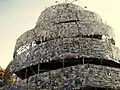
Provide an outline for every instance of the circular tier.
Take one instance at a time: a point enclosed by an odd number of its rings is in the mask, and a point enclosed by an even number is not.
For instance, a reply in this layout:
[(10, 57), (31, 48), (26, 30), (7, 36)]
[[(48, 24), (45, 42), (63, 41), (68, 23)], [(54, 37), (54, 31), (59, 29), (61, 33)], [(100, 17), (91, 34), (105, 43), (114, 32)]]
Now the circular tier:
[[(34, 90), (36, 88), (42, 90), (46, 89), (49, 90), (81, 90), (107, 90), (105, 89), (114, 90), (119, 90), (120, 88), (120, 69), (112, 68), (99, 65), (85, 64), (83, 65), (79, 65), (63, 68), (55, 70), (54, 70), (47, 72), (34, 75), (27, 79), (25, 79), (20, 82), (19, 83), (18, 81), (19, 85), (25, 86), (29, 86), (28, 87), (29, 90)], [(89, 89), (86, 87), (93, 87), (93, 89)]]
[[(94, 35), (95, 34), (100, 35), (104, 35), (108, 36), (112, 38), (114, 38), (114, 36), (113, 29), (107, 25), (103, 23), (101, 19), (95, 12), (91, 12), (83, 9), (79, 6), (72, 4), (59, 4), (57, 5), (56, 5), (49, 7), (43, 11), (39, 17), (35, 30), (38, 34), (40, 30), (44, 31), (57, 32), (61, 32), (61, 31), (64, 33), (65, 31), (67, 32), (72, 32), (73, 30), (73, 33), (78, 32), (80, 32), (75, 35), (83, 34), (88, 35), (92, 35), (90, 34)], [(69, 34), (70, 33), (65, 33), (65, 34)], [(63, 30), (64, 30), (63, 32), (62, 29)]]
[(78, 57), (84, 57), (95, 58), (111, 60), (117, 62), (119, 61), (120, 56), (120, 52), (118, 48), (117, 48), (113, 45), (106, 41), (93, 39), (89, 38), (61, 38), (63, 39), (58, 39), (47, 41), (49, 42), (44, 42), (36, 46), (34, 46), (28, 49), (22, 53), (18, 55), (14, 58), (13, 63), (11, 67), (12, 69), (10, 70), (14, 71), (18, 71), (22, 69), (30, 66), (35, 65), (39, 63), (49, 62), (53, 60), (57, 60), (66, 58), (71, 56)]

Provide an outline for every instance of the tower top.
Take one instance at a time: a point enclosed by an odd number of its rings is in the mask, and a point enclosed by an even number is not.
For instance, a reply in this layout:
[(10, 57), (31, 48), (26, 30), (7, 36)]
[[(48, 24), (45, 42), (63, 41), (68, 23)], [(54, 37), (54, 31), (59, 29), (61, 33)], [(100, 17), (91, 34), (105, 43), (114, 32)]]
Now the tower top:
[[(78, 0), (70, 0), (72, 1), (68, 0), (63, 0), (63, 3), (72, 3), (76, 1)], [(61, 3), (58, 1), (56, 1), (56, 3)]]
[(70, 0), (72, 1), (68, 0), (64, 0), (65, 3), (72, 3), (76, 1), (78, 0)]
[(65, 0), (65, 3), (68, 3), (69, 1), (70, 0)]

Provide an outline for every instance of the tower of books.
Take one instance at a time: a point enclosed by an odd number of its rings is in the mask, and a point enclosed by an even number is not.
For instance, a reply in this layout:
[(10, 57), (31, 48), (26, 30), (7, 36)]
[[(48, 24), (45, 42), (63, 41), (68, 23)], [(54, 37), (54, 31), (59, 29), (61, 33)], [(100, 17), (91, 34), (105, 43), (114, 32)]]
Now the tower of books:
[(102, 22), (101, 17), (94, 12), (89, 11), (84, 9), (77, 5), (65, 3), (54, 5), (49, 7), (44, 10), (39, 17), (37, 22), (35, 28), (31, 29), (24, 33), (17, 39), (13, 57), (13, 59), (6, 69), (5, 75), (10, 75), (15, 74), (22, 80), (16, 83), (20, 85), (26, 86), (27, 90), (99, 90), (97, 89), (106, 90), (120, 90), (120, 61), (119, 63), (120, 57), (120, 51), (115, 45), (115, 40), (113, 30), (110, 26)]

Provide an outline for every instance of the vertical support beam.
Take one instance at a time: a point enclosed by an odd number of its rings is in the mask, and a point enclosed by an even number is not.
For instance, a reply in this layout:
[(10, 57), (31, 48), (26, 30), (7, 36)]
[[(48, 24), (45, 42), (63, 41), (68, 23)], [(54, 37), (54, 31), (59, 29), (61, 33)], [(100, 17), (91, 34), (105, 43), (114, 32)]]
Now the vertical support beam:
[(28, 72), (27, 68), (26, 67), (25, 78), (27, 78)]
[(38, 65), (38, 75), (40, 71), (40, 62)]
[(101, 66), (103, 63), (102, 62), (102, 58), (101, 61)]
[(83, 64), (84, 66), (84, 57), (82, 58)]
[(28, 71), (26, 67), (25, 77), (27, 80), (26, 82), (27, 84), (27, 90), (28, 90), (28, 79), (27, 77), (28, 73)]
[(64, 58), (62, 62), (63, 62), (63, 69), (64, 67)]

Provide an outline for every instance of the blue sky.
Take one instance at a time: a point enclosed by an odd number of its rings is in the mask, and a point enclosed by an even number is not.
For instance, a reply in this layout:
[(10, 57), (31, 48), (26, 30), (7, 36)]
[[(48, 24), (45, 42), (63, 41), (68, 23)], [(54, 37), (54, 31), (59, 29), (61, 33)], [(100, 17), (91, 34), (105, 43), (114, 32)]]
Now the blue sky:
[[(55, 4), (55, 2), (56, 0), (0, 0), (0, 64), (4, 69), (12, 59), (12, 56), (15, 44), (16, 39), (23, 33), (28, 30), (34, 28), (35, 25), (39, 15), (40, 15), (41, 11), (45, 9), (45, 7), (51, 6), (51, 5)], [(118, 0), (78, 0), (78, 1), (74, 3), (77, 4), (83, 7), (86, 6), (89, 8), (87, 9), (98, 13), (104, 20), (108, 24), (112, 26), (115, 31), (116, 37), (116, 44), (119, 48), (120, 44), (120, 39), (119, 41), (120, 35), (120, 29), (119, 25), (120, 21), (120, 4), (119, 6), (120, 1)], [(65, 1), (63, 0), (58, 0), (60, 2)]]

